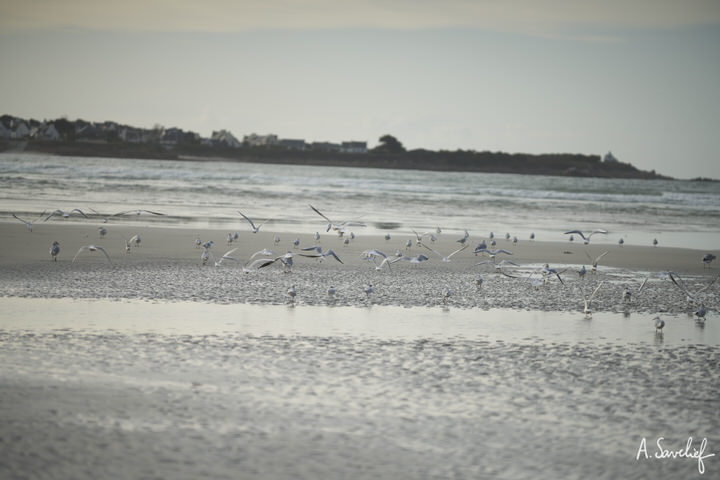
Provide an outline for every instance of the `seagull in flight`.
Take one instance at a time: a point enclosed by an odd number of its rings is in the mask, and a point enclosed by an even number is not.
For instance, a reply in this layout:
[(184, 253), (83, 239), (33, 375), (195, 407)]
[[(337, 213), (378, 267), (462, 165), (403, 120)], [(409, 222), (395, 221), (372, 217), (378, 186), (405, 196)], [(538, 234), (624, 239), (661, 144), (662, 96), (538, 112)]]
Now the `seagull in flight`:
[(32, 221), (33, 222), (27, 221), (19, 217), (14, 213), (12, 213), (12, 216), (16, 219), (20, 221), (25, 224), (29, 231), (32, 232), (33, 230), (34, 223), (42, 219), (46, 212), (43, 212), (37, 219)]
[(80, 248), (74, 257), (71, 263), (73, 263), (81, 252), (86, 251), (90, 252), (94, 252), (99, 251), (103, 253), (110, 263), (111, 265), (112, 263), (110, 257), (104, 248), (94, 245), (87, 245), (80, 247)]
[(158, 216), (162, 216), (165, 215), (164, 213), (156, 212), (148, 210), (142, 209), (137, 209), (133, 210), (130, 210), (117, 213), (112, 215), (113, 217), (118, 216), (133, 214), (138, 215), (145, 213)]
[(450, 258), (456, 254), (466, 249), (469, 246), (466, 242), (462, 247), (454, 251), (448, 255), (446, 256), (442, 255), (441, 253), (425, 244), (420, 244), (437, 255), (441, 258), (443, 262), (450, 262)]
[(133, 244), (137, 247), (141, 246), (140, 245), (141, 240), (138, 234), (135, 235), (129, 239), (123, 235), (121, 234), (125, 242), (125, 247), (126, 253), (131, 253), (131, 248)]
[(715, 277), (713, 280), (704, 286), (694, 291), (691, 291), (681, 277), (677, 273), (673, 272), (668, 272), (669, 279), (686, 295), (687, 303), (695, 303), (697, 300), (696, 296), (709, 288), (717, 282), (720, 276)]
[(390, 263), (395, 263), (401, 261), (406, 261), (413, 264), (418, 264), (429, 259), (424, 254), (420, 254), (416, 257), (402, 256), (387, 261)]
[(237, 247), (230, 250), (223, 254), (219, 260), (215, 257), (211, 250), (207, 250), (207, 254), (213, 261), (215, 267), (221, 267), (223, 260), (231, 260), (239, 263), (239, 259), (229, 256), (240, 247)]
[(573, 230), (565, 232), (563, 233), (566, 234), (578, 234), (583, 240), (584, 244), (586, 244), (586, 245), (590, 243), (590, 239), (593, 235), (598, 234), (605, 234), (609, 233), (605, 230), (599, 229), (593, 231), (586, 236), (582, 231), (578, 230)]
[(89, 218), (87, 215), (78, 208), (75, 208), (69, 212), (58, 209), (46, 216), (43, 222), (45, 222), (55, 215), (57, 215), (61, 216), (66, 219), (70, 217), (72, 213), (76, 212), (86, 219)]
[[(336, 259), (339, 263), (343, 264), (342, 261), (332, 249), (326, 252), (322, 252), (322, 247), (316, 247), (314, 253), (300, 253), (301, 256), (318, 259), (319, 261), (323, 261), (326, 257), (330, 256)], [(301, 249), (304, 251), (309, 251), (305, 249)]]
[(503, 249), (494, 249), (480, 248), (482, 249), (477, 249), (476, 248), (475, 253), (482, 253), (486, 254), (489, 258), (494, 259), (499, 254), (513, 255), (513, 253), (507, 250)]
[(606, 255), (610, 252), (606, 251), (605, 251), (597, 257), (593, 259), (587, 252), (585, 252), (587, 257), (588, 257), (592, 265), (591, 270), (591, 274), (596, 274), (599, 261)]
[(563, 286), (565, 285), (563, 280), (559, 274), (566, 272), (566, 269), (559, 271), (557, 269), (551, 268), (547, 263), (542, 267), (536, 271), (542, 274), (544, 284), (547, 283), (547, 279), (552, 275), (556, 276)]
[(510, 278), (518, 278), (517, 276), (509, 274), (510, 273), (505, 272), (504, 267), (507, 265), (512, 265), (518, 267), (520, 266), (512, 261), (506, 260), (502, 260), (501, 262), (497, 262), (493, 259), (489, 260), (486, 260), (475, 264), (475, 266), (478, 266), (486, 264), (490, 264), (494, 266), (496, 272), (501, 274)]
[(243, 217), (250, 225), (253, 234), (254, 233), (258, 233), (261, 227), (271, 219), (269, 219), (264, 221), (264, 222), (257, 225), (249, 218), (241, 212), (237, 210), (237, 213)]
[(583, 296), (584, 302), (584, 308), (583, 313), (588, 317), (592, 316), (591, 301), (594, 299), (604, 282), (605, 281), (601, 281), (597, 286), (590, 296), (586, 296), (584, 291), (581, 288), (581, 292)]
[(254, 260), (248, 266), (247, 262), (243, 269), (246, 274), (269, 266), (279, 261), (282, 263), (284, 273), (291, 273), (291, 270), (294, 263), (292, 252), (288, 251), (286, 254), (272, 258), (265, 258)]
[(420, 234), (413, 229), (410, 230), (415, 234), (416, 238), (416, 243), (418, 246), (422, 245), (422, 238), (427, 237), (432, 241), (430, 242), (434, 242), (438, 239), (437, 238), (433, 232), (424, 232)]
[(344, 232), (345, 227), (352, 226), (356, 226), (363, 227), (367, 226), (364, 223), (352, 221), (345, 221), (337, 223), (331, 220), (312, 205), (309, 205), (312, 210), (314, 211), (328, 222), (326, 232), (332, 229), (340, 232)]
[[(390, 270), (390, 263), (387, 262), (387, 255), (380, 251), (376, 249), (370, 249), (362, 252), (360, 256), (365, 260), (370, 261), (374, 264), (377, 271), (381, 270), (383, 266), (387, 264)], [(381, 258), (384, 259), (379, 261), (382, 262), (378, 264), (378, 260)]]

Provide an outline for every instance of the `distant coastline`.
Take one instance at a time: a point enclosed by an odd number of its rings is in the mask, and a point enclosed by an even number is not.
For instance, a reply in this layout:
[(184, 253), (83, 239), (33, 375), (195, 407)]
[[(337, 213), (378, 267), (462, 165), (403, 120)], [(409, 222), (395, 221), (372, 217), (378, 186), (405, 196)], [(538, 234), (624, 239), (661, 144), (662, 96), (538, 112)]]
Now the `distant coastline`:
[(141, 129), (112, 122), (94, 123), (81, 120), (70, 121), (64, 118), (42, 122), (3, 115), (0, 119), (0, 152), (20, 152), (49, 154), (67, 156), (210, 161), (216, 160), (258, 163), (398, 169), (465, 172), (530, 174), (556, 176), (651, 179), (673, 179), (653, 172), (640, 170), (630, 164), (618, 161), (609, 152), (606, 156), (569, 153), (528, 154), (468, 150), (436, 151), (422, 149), (406, 150), (396, 138), (390, 135), (380, 137), (378, 146), (368, 150), (365, 142), (344, 142), (340, 144), (321, 142), (309, 144), (301, 140), (282, 140), (273, 135), (263, 136), (252, 134), (240, 142), (230, 132), (223, 130), (213, 133), (211, 138), (203, 139), (196, 133), (174, 128), (166, 129), (159, 125), (151, 129)]
[(236, 149), (206, 146), (179, 146), (168, 148), (161, 145), (137, 144), (122, 142), (92, 143), (34, 140), (16, 141), (0, 141), (0, 153), (9, 151), (58, 155), (167, 160), (227, 161), (260, 163), (371, 168), (408, 169), (439, 171), (532, 174), (542, 175), (609, 178), (672, 179), (650, 171), (642, 171), (630, 164), (619, 162), (610, 164), (601, 160), (600, 156), (577, 154), (512, 154), (501, 152), (448, 151), (413, 150), (399, 153), (345, 153), (296, 151), (256, 147)]

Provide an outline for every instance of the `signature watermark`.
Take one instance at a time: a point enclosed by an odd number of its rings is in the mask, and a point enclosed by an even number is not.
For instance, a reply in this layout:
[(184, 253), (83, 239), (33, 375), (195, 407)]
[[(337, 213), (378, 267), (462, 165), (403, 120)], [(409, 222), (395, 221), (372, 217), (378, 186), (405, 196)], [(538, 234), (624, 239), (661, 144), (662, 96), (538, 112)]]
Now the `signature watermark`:
[(697, 467), (700, 474), (704, 474), (705, 470), (705, 460), (716, 455), (713, 453), (705, 453), (707, 449), (707, 438), (703, 438), (698, 448), (693, 446), (693, 438), (689, 436), (684, 448), (675, 449), (666, 447), (664, 443), (666, 438), (662, 437), (657, 438), (655, 453), (649, 453), (647, 445), (647, 440), (643, 436), (636, 457), (636, 461), (643, 457), (647, 459), (653, 458), (662, 460), (667, 459), (688, 459), (697, 461)]

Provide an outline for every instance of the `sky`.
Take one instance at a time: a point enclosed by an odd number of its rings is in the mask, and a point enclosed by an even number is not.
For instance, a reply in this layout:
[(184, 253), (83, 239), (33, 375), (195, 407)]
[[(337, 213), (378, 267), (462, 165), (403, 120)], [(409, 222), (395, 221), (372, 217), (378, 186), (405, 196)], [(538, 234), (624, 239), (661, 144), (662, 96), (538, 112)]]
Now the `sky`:
[(366, 141), (372, 148), (384, 134), (395, 135), (407, 149), (501, 151), (513, 153), (574, 153), (602, 155), (610, 151), (621, 161), (677, 178), (720, 177), (720, 2), (713, 0), (505, 0), (205, 0), (62, 0), (0, 1), (0, 113), (41, 120), (62, 117), (95, 121), (111, 120), (140, 127), (177, 127), (210, 136), (213, 130), (228, 129), (238, 138), (255, 133), (309, 141)]

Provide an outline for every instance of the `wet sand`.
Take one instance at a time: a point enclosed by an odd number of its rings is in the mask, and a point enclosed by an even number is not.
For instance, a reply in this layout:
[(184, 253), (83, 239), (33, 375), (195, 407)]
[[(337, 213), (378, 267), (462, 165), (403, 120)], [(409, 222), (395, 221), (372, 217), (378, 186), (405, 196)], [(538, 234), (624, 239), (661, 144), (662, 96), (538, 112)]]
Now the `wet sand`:
[[(359, 255), (364, 249), (402, 250), (410, 235), (394, 233), (390, 241), (360, 234), (347, 248), (335, 235), (322, 235), (321, 246), (334, 249), (345, 263), (301, 258), (291, 244), (296, 235), (283, 234), (275, 247), (272, 233), (240, 231), (239, 241), (227, 246), (226, 232), (110, 224), (106, 238), (99, 238), (96, 225), (57, 222), (40, 225), (31, 234), (22, 224), (0, 224), (0, 234), (13, 248), (0, 251), (0, 442), (2, 478), (575, 478), (714, 478), (720, 464), (720, 416), (717, 409), (719, 342), (715, 313), (720, 283), (700, 295), (711, 310), (705, 323), (696, 321), (682, 291), (656, 274), (669, 270), (679, 272), (694, 289), (705, 285), (718, 275), (716, 268), (704, 269), (697, 250), (522, 241), (516, 247), (501, 239), (497, 247), (512, 250), (520, 278), (508, 278), (476, 263), (485, 258), (471, 254), (480, 237), (446, 264), (426, 249), (413, 245), (408, 255), (426, 254), (431, 260), (415, 265), (403, 262), (381, 273)], [(216, 256), (238, 246), (233, 255), (242, 260), (264, 247), (296, 254), (292, 273), (284, 273), (278, 264), (248, 275), (232, 262), (202, 267), (195, 237), (214, 241)], [(689, 437), (709, 440), (704, 477), (693, 459), (652, 459), (659, 436), (673, 449), (684, 448)], [(545, 261), (565, 271), (565, 286), (555, 279), (535, 290), (526, 277)], [(607, 249), (598, 273), (581, 280), (574, 271)], [(591, 319), (582, 315), (582, 295), (602, 282)], [(457, 248), (457, 233), (443, 233), (432, 247), (447, 254)], [(113, 259), (85, 252), (71, 262), (80, 245), (101, 244)], [(636, 290), (650, 273), (648, 285), (628, 303), (620, 298), (625, 285)], [(125, 254), (123, 237), (140, 234), (142, 245)], [(666, 333), (657, 336), (651, 319), (659, 313), (667, 320)], [(58, 263), (50, 261), (49, 247), (54, 239), (62, 244)], [(635, 460), (642, 439), (646, 437), (650, 459)], [(302, 246), (315, 244), (310, 233), (298, 234)], [(362, 288), (372, 282), (376, 291), (367, 298)], [(298, 288), (295, 300), (285, 294), (290, 284)], [(479, 272), (486, 279), (480, 288), (473, 283)], [(453, 292), (445, 303), (441, 295), (446, 286)], [(339, 292), (331, 299), (326, 290), (332, 284)]]
[[(264, 304), (283, 304), (288, 302), (287, 289), (294, 284), (298, 293), (294, 302), (303, 305), (365, 306), (372, 304), (410, 307), (443, 305), (442, 290), (449, 287), (451, 294), (446, 305), (458, 308), (497, 308), (574, 311), (583, 309), (583, 295), (589, 295), (600, 282), (604, 282), (593, 304), (594, 310), (614, 312), (685, 313), (695, 307), (686, 303), (682, 292), (658, 274), (667, 271), (678, 271), (693, 289), (700, 288), (718, 275), (717, 269), (703, 267), (700, 250), (528, 241), (521, 241), (516, 245), (501, 238), (496, 246), (513, 252), (512, 256), (498, 255), (497, 260), (505, 258), (521, 265), (506, 270), (520, 278), (509, 278), (500, 274), (490, 265), (475, 266), (488, 257), (473, 255), (473, 249), (481, 239), (470, 238), (468, 248), (444, 263), (437, 254), (415, 244), (408, 250), (404, 245), (413, 235), (394, 234), (390, 240), (360, 234), (347, 246), (334, 234), (323, 234), (317, 243), (310, 234), (283, 234), (276, 245), (272, 233), (240, 231), (238, 240), (227, 245), (227, 231), (198, 231), (185, 229), (126, 225), (107, 225), (108, 234), (101, 238), (96, 225), (56, 223), (40, 224), (31, 234), (22, 224), (0, 224), (0, 233), (8, 244), (18, 246), (0, 252), (0, 286), (6, 296), (45, 298), (100, 298)], [(244, 263), (255, 252), (267, 247), (279, 254), (289, 251), (295, 255), (292, 273), (283, 273), (280, 262), (251, 274), (243, 274), (241, 264), (227, 260), (219, 267), (201, 265), (201, 251), (193, 240), (214, 240), (213, 252), (217, 258), (230, 249), (237, 248), (232, 256)], [(361, 252), (374, 247), (391, 256), (398, 250), (409, 256), (426, 255), (430, 260), (417, 264), (397, 262), (391, 270), (377, 271), (372, 263), (361, 259)], [(302, 247), (320, 244), (325, 250), (333, 249), (342, 260), (342, 264), (329, 257), (323, 262), (300, 256), (301, 251), (291, 244), (298, 237)], [(554, 276), (541, 288), (535, 290), (528, 279), (544, 262), (563, 272), (564, 286)], [(459, 247), (457, 233), (442, 233), (436, 242), (425, 242), (446, 255)], [(600, 261), (598, 274), (580, 278), (577, 272), (583, 264), (590, 268), (589, 256), (594, 258), (606, 251), (610, 252)], [(112, 264), (99, 252), (84, 252), (71, 262), (81, 245), (101, 245), (110, 255)], [(53, 240), (60, 241), (61, 251), (57, 262), (50, 262), (49, 248)], [(718, 290), (717, 285), (704, 293), (703, 300), (714, 309)], [(125, 239), (140, 234), (141, 244), (125, 254)], [(625, 286), (636, 293), (630, 303), (621, 300)], [(368, 297), (363, 291), (366, 284), (373, 284), (374, 293)], [(642, 281), (650, 274), (650, 279), (643, 291), (637, 294)], [(333, 285), (338, 292), (332, 299), (326, 292)], [(484, 279), (480, 288), (474, 282), (479, 273)]]

